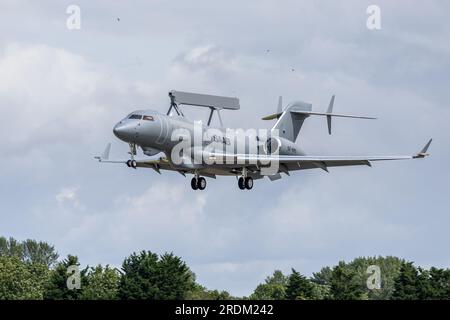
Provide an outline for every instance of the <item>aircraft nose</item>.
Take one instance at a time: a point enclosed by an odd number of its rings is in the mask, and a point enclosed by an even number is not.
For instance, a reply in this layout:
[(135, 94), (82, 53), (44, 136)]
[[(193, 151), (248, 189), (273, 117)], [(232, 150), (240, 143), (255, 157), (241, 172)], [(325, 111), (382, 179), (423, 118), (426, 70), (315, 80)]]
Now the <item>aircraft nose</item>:
[(133, 125), (129, 123), (124, 123), (120, 122), (114, 126), (113, 131), (114, 135), (118, 138), (124, 141), (128, 142), (132, 140), (134, 135), (134, 125)]

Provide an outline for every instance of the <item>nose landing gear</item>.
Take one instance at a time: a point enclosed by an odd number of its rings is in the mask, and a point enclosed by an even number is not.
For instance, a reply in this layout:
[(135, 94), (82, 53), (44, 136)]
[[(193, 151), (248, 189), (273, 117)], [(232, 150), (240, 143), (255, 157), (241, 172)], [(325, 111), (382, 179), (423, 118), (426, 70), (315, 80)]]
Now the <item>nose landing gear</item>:
[(136, 149), (136, 145), (134, 143), (130, 143), (129, 145), (130, 149), (129, 153), (131, 157), (131, 159), (129, 160), (127, 160), (126, 165), (129, 167), (136, 169), (137, 167), (137, 163), (134, 159), (134, 156), (137, 154)]
[(130, 167), (136, 169), (137, 167), (137, 162), (134, 160), (128, 160), (126, 163), (128, 167)]

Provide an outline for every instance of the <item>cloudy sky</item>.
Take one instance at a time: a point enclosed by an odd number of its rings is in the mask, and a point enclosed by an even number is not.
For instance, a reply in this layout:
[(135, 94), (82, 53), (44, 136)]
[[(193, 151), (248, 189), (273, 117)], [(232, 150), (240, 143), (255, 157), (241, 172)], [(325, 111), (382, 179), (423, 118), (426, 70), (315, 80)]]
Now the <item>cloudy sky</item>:
[[(276, 268), (288, 272), (292, 266), (307, 276), (325, 266), (360, 256), (393, 255), (414, 261), (419, 265), (449, 267), (450, 215), (448, 202), (450, 121), (450, 3), (446, 1), (346, 1), (102, 1), (36, 1), (0, 0), (0, 149), (0, 234), (20, 239), (33, 238), (53, 243), (62, 256), (76, 253), (83, 264), (109, 264), (118, 266), (129, 253), (145, 249), (160, 253), (172, 251), (183, 258), (197, 275), (198, 281), (209, 288), (226, 290), (236, 295), (247, 295)], [(328, 137), (325, 119), (308, 119), (298, 142), (310, 154), (412, 154), (420, 149), (433, 136), (432, 157), (422, 161), (378, 163), (372, 168), (363, 167), (331, 169), (329, 174), (319, 170), (296, 173), (277, 182), (257, 181), (252, 192), (240, 192), (234, 177), (209, 181), (205, 192), (193, 192), (187, 179), (176, 173), (158, 174), (151, 170), (131, 170), (123, 166), (101, 165), (92, 159), (111, 141), (113, 157), (124, 158), (127, 147), (112, 135), (112, 125), (134, 109), (150, 108), (164, 112), (168, 105), (167, 92), (172, 89), (237, 96), (241, 99), (241, 111), (222, 114), (227, 126), (242, 128), (268, 128), (273, 124), (259, 119), (275, 110), (279, 94), (286, 101), (300, 99), (311, 102), (316, 110), (324, 111), (332, 94), (336, 94), (335, 111), (378, 116), (379, 121), (334, 120), (334, 134)], [(81, 30), (68, 30), (66, 8), (73, 3), (81, 8)], [(366, 8), (373, 3), (381, 8), (381, 30), (368, 30)], [(188, 116), (207, 118), (205, 114), (186, 109)]]

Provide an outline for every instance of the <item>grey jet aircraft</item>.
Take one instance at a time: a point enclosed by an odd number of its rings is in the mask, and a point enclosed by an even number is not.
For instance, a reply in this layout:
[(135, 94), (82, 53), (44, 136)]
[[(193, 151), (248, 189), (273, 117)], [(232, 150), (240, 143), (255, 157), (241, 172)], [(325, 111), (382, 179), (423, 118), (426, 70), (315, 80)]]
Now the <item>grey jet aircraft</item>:
[[(220, 113), (221, 110), (239, 110), (240, 106), (238, 98), (217, 96), (177, 91), (169, 91), (170, 103), (169, 109), (165, 114), (151, 110), (140, 110), (132, 112), (114, 126), (113, 132), (116, 137), (130, 145), (129, 160), (109, 160), (111, 144), (108, 144), (102, 155), (94, 158), (103, 163), (122, 163), (131, 168), (150, 168), (159, 173), (163, 170), (178, 171), (181, 175), (192, 174), (191, 187), (195, 190), (204, 190), (206, 186), (206, 178), (216, 178), (216, 176), (236, 176), (240, 190), (252, 189), (254, 180), (267, 176), (272, 181), (280, 179), (282, 173), (289, 176), (292, 171), (311, 169), (321, 169), (327, 172), (330, 167), (365, 165), (370, 167), (372, 162), (379, 161), (415, 159), (427, 157), (427, 151), (432, 141), (431, 139), (419, 153), (412, 155), (386, 156), (314, 156), (305, 154), (295, 142), (306, 119), (311, 116), (321, 116), (327, 119), (328, 131), (331, 135), (331, 121), (333, 117), (364, 119), (374, 119), (376, 118), (332, 113), (335, 97), (333, 96), (326, 112), (314, 112), (311, 104), (299, 101), (293, 102), (283, 108), (281, 96), (279, 99), (277, 112), (263, 118), (263, 120), (276, 120), (275, 126), (266, 134), (261, 135), (257, 132), (236, 134), (236, 130), (224, 129)], [(206, 125), (187, 119), (181, 110), (180, 105), (204, 107), (209, 108), (209, 116)], [(151, 157), (161, 153), (165, 155), (156, 158), (136, 160), (137, 147), (141, 148), (144, 155)], [(220, 126), (214, 128), (211, 124), (214, 112), (218, 115)], [(201, 138), (196, 140), (196, 128)], [(184, 143), (183, 149), (178, 147)]]

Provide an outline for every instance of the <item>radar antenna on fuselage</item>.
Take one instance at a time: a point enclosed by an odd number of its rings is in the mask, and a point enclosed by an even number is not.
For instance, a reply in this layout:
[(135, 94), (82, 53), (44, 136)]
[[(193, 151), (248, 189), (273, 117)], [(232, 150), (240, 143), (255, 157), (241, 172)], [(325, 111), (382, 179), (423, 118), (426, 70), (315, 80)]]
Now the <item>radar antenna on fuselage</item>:
[(181, 105), (186, 105), (202, 107), (206, 107), (210, 109), (210, 113), (208, 118), (207, 125), (210, 126), (214, 111), (217, 111), (218, 118), (221, 126), (223, 127), (222, 119), (220, 114), (220, 110), (224, 109), (229, 110), (239, 110), (240, 106), (239, 99), (235, 97), (228, 97), (194, 93), (178, 91), (173, 90), (169, 92), (169, 95), (171, 102), (167, 115), (170, 115), (172, 108), (176, 111), (178, 115), (184, 116), (182, 112), (179, 107)]

